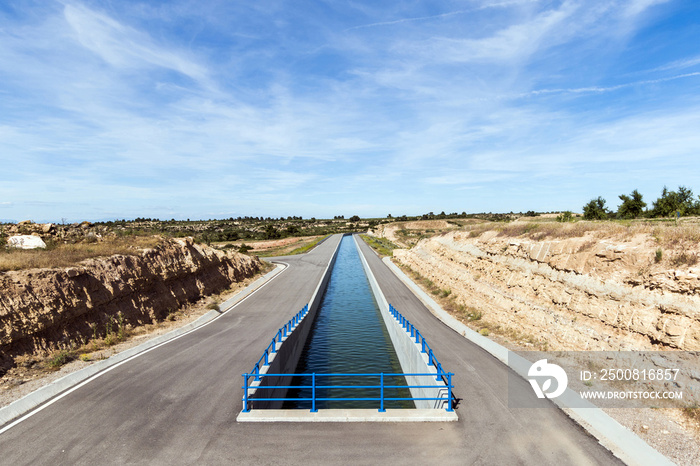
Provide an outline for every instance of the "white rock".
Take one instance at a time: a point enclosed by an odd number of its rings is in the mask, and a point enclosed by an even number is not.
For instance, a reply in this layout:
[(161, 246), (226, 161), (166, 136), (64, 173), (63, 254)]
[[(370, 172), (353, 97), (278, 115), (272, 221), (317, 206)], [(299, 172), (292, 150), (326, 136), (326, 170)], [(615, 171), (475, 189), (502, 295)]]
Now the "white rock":
[(41, 238), (37, 236), (27, 235), (19, 235), (8, 238), (8, 246), (23, 249), (29, 249), (46, 248), (46, 245)]

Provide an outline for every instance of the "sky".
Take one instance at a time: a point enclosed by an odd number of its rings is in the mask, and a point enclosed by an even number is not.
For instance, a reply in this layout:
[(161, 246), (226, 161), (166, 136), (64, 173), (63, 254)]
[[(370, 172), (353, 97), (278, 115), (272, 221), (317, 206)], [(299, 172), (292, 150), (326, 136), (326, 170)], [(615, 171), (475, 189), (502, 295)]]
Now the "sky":
[(327, 218), (337, 215), (378, 217), (446, 212), (579, 211), (591, 199), (602, 195), (613, 210), (620, 204), (619, 195), (638, 189), (650, 205), (665, 187), (687, 186), (700, 195), (700, 2), (693, 0), (466, 0), (422, 1), (193, 0), (143, 1), (3, 0), (0, 4), (0, 221), (74, 222), (128, 218), (203, 219), (245, 216)]

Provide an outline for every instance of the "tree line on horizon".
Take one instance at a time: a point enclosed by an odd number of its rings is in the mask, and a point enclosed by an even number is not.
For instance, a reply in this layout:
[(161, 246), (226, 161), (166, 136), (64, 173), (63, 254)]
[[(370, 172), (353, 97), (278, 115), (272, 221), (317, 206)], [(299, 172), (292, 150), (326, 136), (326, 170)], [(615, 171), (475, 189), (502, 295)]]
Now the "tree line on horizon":
[(622, 201), (616, 212), (606, 207), (606, 200), (600, 196), (589, 201), (583, 208), (583, 219), (588, 220), (651, 218), (660, 218), (676, 216), (700, 215), (700, 196), (696, 199), (691, 189), (680, 185), (675, 191), (669, 190), (665, 185), (660, 196), (653, 202), (651, 208), (647, 208), (647, 203), (643, 200), (643, 196), (636, 188), (630, 195), (622, 194), (617, 197)]

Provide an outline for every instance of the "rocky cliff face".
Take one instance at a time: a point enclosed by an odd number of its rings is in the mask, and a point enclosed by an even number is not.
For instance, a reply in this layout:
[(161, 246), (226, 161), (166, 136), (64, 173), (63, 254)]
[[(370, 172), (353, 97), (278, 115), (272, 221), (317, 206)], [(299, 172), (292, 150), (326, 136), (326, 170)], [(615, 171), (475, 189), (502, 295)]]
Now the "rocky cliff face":
[(587, 234), (581, 237), (546, 240), (501, 236), (494, 230), (475, 235), (465, 232), (453, 232), (421, 241), (410, 250), (394, 250), (396, 259), (456, 295), (458, 303), (479, 308), (488, 322), (532, 336), (552, 350), (603, 350), (672, 348), (686, 350), (700, 350), (700, 268), (658, 262), (655, 257), (657, 246), (651, 235), (638, 235), (621, 240), (603, 239)]
[(102, 336), (119, 314), (127, 324), (138, 325), (161, 320), (184, 304), (227, 288), (233, 283), (255, 274), (262, 266), (260, 260), (236, 253), (224, 253), (195, 243), (190, 239), (167, 240), (158, 247), (144, 251), (139, 255), (117, 255), (104, 259), (91, 259), (69, 269), (38, 269), (0, 273), (0, 375), (12, 363), (11, 357), (18, 354), (42, 352), (66, 346), (94, 336)]

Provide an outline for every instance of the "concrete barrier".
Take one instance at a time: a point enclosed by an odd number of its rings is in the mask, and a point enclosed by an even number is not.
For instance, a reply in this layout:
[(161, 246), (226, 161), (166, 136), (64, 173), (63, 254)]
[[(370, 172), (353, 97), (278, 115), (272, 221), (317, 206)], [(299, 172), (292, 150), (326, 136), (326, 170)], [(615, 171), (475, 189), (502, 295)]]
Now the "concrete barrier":
[[(357, 235), (353, 236), (361, 261), (393, 345), (404, 373), (437, 374), (435, 367), (429, 363), (428, 356), (421, 352), (421, 348), (410, 335), (389, 312), (389, 305), (380, 287), (359, 247)], [(442, 397), (447, 398), (447, 388), (444, 382), (435, 376), (406, 376), (408, 386), (433, 386), (429, 388), (410, 388), (412, 398), (437, 398)], [(416, 400), (415, 404), (417, 409), (440, 409), (444, 410), (447, 408), (446, 401)]]

